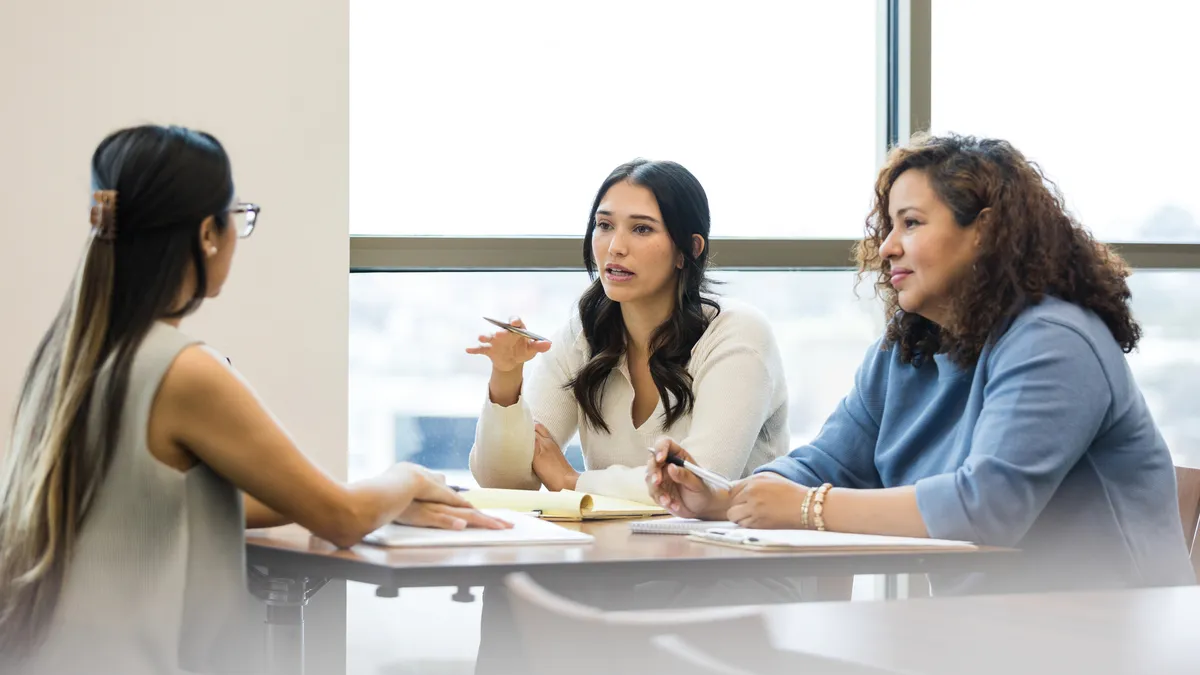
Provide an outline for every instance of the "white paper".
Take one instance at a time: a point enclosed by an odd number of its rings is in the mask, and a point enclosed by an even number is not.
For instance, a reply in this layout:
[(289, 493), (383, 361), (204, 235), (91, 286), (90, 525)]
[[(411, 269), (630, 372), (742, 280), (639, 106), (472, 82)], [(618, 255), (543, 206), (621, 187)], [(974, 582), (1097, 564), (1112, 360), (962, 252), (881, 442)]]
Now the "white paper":
[(364, 537), (364, 543), (393, 547), (429, 547), (542, 544), (567, 543), (573, 544), (590, 543), (595, 539), (591, 535), (571, 530), (520, 512), (500, 509), (482, 509), (483, 512), (512, 523), (514, 528), (503, 530), (469, 528), (462, 530), (447, 530), (392, 524), (387, 525)]
[(726, 521), (709, 521), (687, 518), (672, 517), (668, 518), (636, 521), (630, 523), (630, 530), (635, 533), (652, 534), (664, 534), (683, 535), (693, 532), (700, 532), (710, 529), (718, 528), (724, 530), (737, 528), (737, 524)]
[(809, 530), (718, 529), (714, 528), (701, 533), (694, 533), (693, 536), (734, 543), (740, 542), (753, 546), (782, 546), (800, 548), (863, 547), (927, 547), (931, 548), (972, 546), (971, 542), (923, 538), (916, 538)]

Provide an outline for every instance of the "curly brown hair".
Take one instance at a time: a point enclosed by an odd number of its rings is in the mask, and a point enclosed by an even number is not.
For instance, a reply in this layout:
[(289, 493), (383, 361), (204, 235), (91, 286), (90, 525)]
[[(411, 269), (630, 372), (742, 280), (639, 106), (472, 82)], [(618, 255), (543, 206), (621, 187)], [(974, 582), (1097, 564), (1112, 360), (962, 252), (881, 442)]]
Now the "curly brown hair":
[[(906, 146), (892, 149), (877, 177), (874, 206), (867, 220), (864, 239), (854, 246), (860, 280), (874, 272), (876, 293), (884, 300), (889, 321), (883, 348), (899, 345), (902, 362), (920, 364), (925, 356), (947, 352), (956, 364), (967, 368), (976, 363), (987, 341), (1000, 336), (1015, 316), (1049, 294), (1097, 313), (1126, 354), (1134, 349), (1142, 334), (1130, 311), (1129, 268), (1113, 250), (1098, 241), (1067, 211), (1062, 194), (1037, 165), (1005, 141), (956, 135), (936, 136), (920, 133)], [(889, 196), (892, 186), (908, 170), (924, 171), (935, 194), (949, 207), (959, 227), (980, 226), (978, 257), (970, 272), (955, 285), (949, 303), (950, 325), (940, 326), (919, 315), (901, 310), (897, 291), (890, 285), (889, 262), (879, 253), (893, 226), (889, 213)]]

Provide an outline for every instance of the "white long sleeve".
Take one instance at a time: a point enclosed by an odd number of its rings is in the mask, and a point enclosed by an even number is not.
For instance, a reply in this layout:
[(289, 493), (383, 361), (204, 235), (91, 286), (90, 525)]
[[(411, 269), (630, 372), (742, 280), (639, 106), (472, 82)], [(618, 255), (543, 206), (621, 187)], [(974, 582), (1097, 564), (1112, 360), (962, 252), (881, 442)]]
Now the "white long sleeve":
[[(693, 373), (694, 407), (692, 413), (665, 432), (690, 452), (698, 464), (732, 480), (744, 477), (761, 463), (776, 458), (762, 453), (750, 462), (762, 435), (776, 433), (782, 438), (762, 438), (787, 453), (786, 394), (781, 358), (768, 325), (737, 317), (735, 330), (714, 330), (712, 339), (699, 342), (688, 369)], [(653, 504), (644, 481), (649, 452), (644, 446), (641, 450), (642, 463), (633, 467), (616, 465), (600, 470), (590, 470), (581, 475), (577, 490)], [(768, 424), (774, 414), (781, 418)]]
[(670, 436), (687, 448), (700, 464), (734, 480), (745, 476), (758, 466), (787, 453), (790, 438), (787, 422), (787, 390), (780, 354), (768, 321), (757, 310), (738, 302), (722, 300), (722, 310), (693, 348), (688, 370), (693, 379), (694, 409), (668, 428), (664, 428), (662, 401), (642, 427), (634, 428), (631, 415), (634, 392), (624, 359), (611, 373), (604, 388), (600, 411), (609, 428), (608, 433), (580, 424), (584, 417), (573, 395), (565, 386), (586, 362), (590, 354), (577, 317), (572, 320), (527, 381), (519, 403), (505, 408), (486, 402), (477, 427), (476, 444), (471, 453), (471, 470), (482, 486), (538, 489), (540, 482), (532, 471), (534, 421), (542, 422), (562, 448), (578, 429), (587, 469), (580, 476), (576, 490), (651, 503), (645, 483), (646, 450), (661, 436)]
[(526, 365), (527, 376), (516, 404), (506, 407), (493, 403), (486, 391), (484, 404), (476, 429), (475, 443), (470, 453), (469, 464), (473, 476), (482, 487), (521, 489), (539, 489), (542, 484), (532, 469), (534, 450), (534, 427), (535, 419), (547, 428), (561, 448), (576, 432), (579, 410), (572, 393), (563, 387), (573, 378), (570, 354), (576, 350), (575, 342), (579, 331), (572, 325), (567, 325), (555, 338), (549, 351)]

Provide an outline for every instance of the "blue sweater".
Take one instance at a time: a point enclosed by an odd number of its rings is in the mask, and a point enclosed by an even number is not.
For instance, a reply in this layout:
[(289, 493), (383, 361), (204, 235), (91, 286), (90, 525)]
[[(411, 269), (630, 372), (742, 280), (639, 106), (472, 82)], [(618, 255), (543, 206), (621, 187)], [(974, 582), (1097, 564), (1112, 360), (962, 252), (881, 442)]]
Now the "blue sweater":
[(918, 367), (900, 362), (898, 349), (882, 350), (879, 342), (868, 352), (853, 386), (812, 443), (757, 469), (774, 472), (800, 484), (865, 489), (915, 485), (917, 504), (930, 536), (1022, 549), (1020, 565), (1013, 573), (931, 578), (937, 594), (1057, 588), (1102, 588), (1196, 583), (1183, 540), (1172, 459), (1117, 343), (1098, 315), (1054, 297), (1023, 311), (999, 338), (987, 344), (975, 366), (963, 370), (941, 353)]

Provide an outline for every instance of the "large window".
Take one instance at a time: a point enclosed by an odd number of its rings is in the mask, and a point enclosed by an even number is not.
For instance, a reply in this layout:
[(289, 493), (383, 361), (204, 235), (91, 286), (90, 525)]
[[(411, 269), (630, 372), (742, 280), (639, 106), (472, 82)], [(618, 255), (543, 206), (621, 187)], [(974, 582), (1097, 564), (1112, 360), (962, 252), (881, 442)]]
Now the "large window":
[[(490, 361), (464, 352), (480, 333), (493, 330), (481, 317), (519, 314), (533, 330), (552, 337), (564, 325), (588, 279), (585, 274), (552, 272), (516, 273), (461, 273), (355, 274), (351, 280), (351, 367), (350, 371), (351, 471), (355, 476), (368, 476), (399, 460), (415, 461), (443, 470), (464, 470), (480, 408), (485, 401)], [(721, 296), (752, 303), (770, 316), (783, 354), (790, 391), (789, 414), (793, 445), (809, 440), (846, 391), (866, 350), (882, 329), (882, 315), (867, 283), (856, 297), (852, 272), (726, 272), (715, 274)], [(567, 455), (579, 463), (579, 448), (572, 443)]]
[[(990, 5), (909, 0), (834, 2), (481, 2), (424, 3), (353, 0), (351, 10), (351, 234), (351, 369), (351, 477), (365, 477), (402, 458), (453, 471), (464, 469), (489, 372), (488, 361), (463, 352), (488, 325), (480, 317), (519, 314), (538, 332), (553, 333), (565, 322), (588, 279), (579, 269), (579, 241), (594, 191), (612, 167), (635, 156), (675, 159), (694, 171), (708, 190), (714, 214), (713, 244), (724, 296), (748, 300), (769, 314), (785, 356), (793, 445), (809, 440), (849, 386), (854, 370), (883, 325), (869, 285), (856, 298), (844, 241), (861, 235), (876, 165), (889, 130), (930, 120), (933, 130), (1006, 137), (1047, 169), (1081, 219), (1103, 240), (1139, 243), (1125, 250), (1139, 268), (1132, 278), (1135, 310), (1147, 337), (1128, 360), (1178, 461), (1200, 465), (1200, 431), (1190, 391), (1200, 372), (1200, 312), (1190, 300), (1200, 269), (1200, 199), (1189, 79), (1200, 70), (1200, 57), (1187, 32), (1200, 21), (1200, 5), (1166, 0), (1144, 1), (1133, 11), (1028, 0)], [(578, 464), (579, 448), (572, 444), (567, 455)]]
[(715, 236), (850, 237), (859, 235), (876, 157), (875, 2), (703, 2), (679, 0), (584, 2), (549, 0), (407, 2), (355, 0), (351, 7), (351, 232), (355, 234), (452, 235), (581, 235), (594, 192), (612, 168), (638, 156), (679, 161), (699, 178), (710, 196)]
[[(563, 326), (588, 278), (581, 273), (458, 273), (356, 274), (351, 279), (351, 472), (355, 478), (373, 475), (395, 461), (415, 461), (444, 471), (465, 471), (477, 417), (485, 399), (490, 366), (486, 358), (464, 353), (479, 333), (492, 330), (480, 317), (519, 313), (533, 329), (552, 336)], [(855, 369), (882, 329), (880, 306), (865, 282), (856, 295), (851, 272), (718, 272), (722, 296), (751, 302), (769, 315), (783, 354), (790, 395), (789, 413), (793, 447), (810, 440), (850, 386)], [(1146, 332), (1141, 348), (1130, 356), (1130, 363), (1168, 443), (1181, 463), (1200, 464), (1200, 420), (1195, 415), (1193, 383), (1200, 378), (1200, 346), (1195, 337), (1200, 327), (1200, 309), (1187, 302), (1200, 273), (1144, 272), (1134, 275), (1135, 310)], [(567, 454), (579, 465), (579, 447), (572, 443)]]
[[(480, 317), (520, 314), (535, 331), (553, 334), (566, 321), (587, 279), (579, 268), (580, 237), (595, 189), (613, 167), (636, 156), (677, 160), (695, 173), (708, 191), (713, 213), (713, 244), (724, 296), (751, 301), (770, 316), (785, 358), (793, 445), (808, 441), (850, 386), (855, 369), (883, 326), (868, 284), (855, 296), (845, 240), (860, 237), (878, 161), (889, 141), (903, 140), (914, 127), (1007, 138), (1048, 170), (1081, 220), (1106, 241), (1138, 242), (1124, 251), (1138, 268), (1130, 282), (1145, 340), (1128, 361), (1178, 464), (1200, 466), (1200, 423), (1194, 390), (1200, 375), (1200, 304), (1193, 299), (1200, 276), (1200, 154), (1193, 91), (1200, 58), (1192, 33), (1200, 22), (1200, 3), (1175, 0), (1115, 4), (1036, 0), (981, 3), (964, 0), (449, 0), (437, 1), (351, 0), (350, 132), (351, 170), (350, 478), (367, 478), (399, 459), (422, 462), (470, 483), (465, 467), (490, 368), (486, 359), (463, 352), (488, 325)], [(351, 671), (469, 671), (479, 604), (447, 603), (445, 589), (404, 591), (401, 608), (352, 583)], [(396, 616), (418, 616), (435, 626), (454, 626), (454, 641), (437, 641), (395, 624)], [(579, 447), (570, 442), (566, 455), (579, 466)]]
[(1171, 0), (1146, 0), (1133, 4), (1050, 2), (1043, 0), (1010, 0), (1004, 3), (936, 2), (932, 11), (932, 129), (1006, 138), (1044, 167), (1063, 190), (1071, 207), (1099, 238), (1111, 241), (1200, 242), (1200, 168), (1200, 135), (1196, 135), (1195, 82), (1200, 73), (1200, 56), (1194, 33), (1200, 22), (1200, 3)]
[(1129, 356), (1129, 364), (1178, 465), (1200, 466), (1200, 415), (1196, 403), (1195, 383), (1200, 379), (1200, 305), (1193, 300), (1196, 286), (1200, 281), (1200, 272), (1177, 272), (1137, 271), (1130, 279), (1135, 316), (1142, 325), (1144, 336), (1138, 350)]

